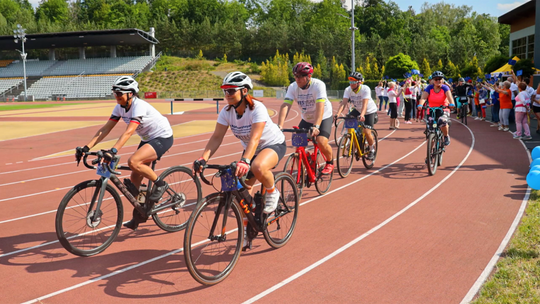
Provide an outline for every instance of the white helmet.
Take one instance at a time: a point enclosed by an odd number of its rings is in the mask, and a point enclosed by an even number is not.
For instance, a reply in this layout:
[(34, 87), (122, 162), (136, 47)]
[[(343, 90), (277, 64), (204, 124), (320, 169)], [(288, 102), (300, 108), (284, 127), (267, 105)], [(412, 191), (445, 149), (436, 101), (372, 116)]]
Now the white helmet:
[(249, 89), (253, 89), (253, 87), (251, 79), (245, 74), (241, 72), (237, 71), (236, 72), (232, 72), (226, 75), (223, 81), (221, 88), (224, 89), (236, 87), (245, 87)]
[(139, 92), (138, 83), (133, 77), (129, 76), (122, 76), (115, 80), (115, 81), (112, 88), (113, 91), (120, 91), (126, 93), (130, 92), (137, 93)]

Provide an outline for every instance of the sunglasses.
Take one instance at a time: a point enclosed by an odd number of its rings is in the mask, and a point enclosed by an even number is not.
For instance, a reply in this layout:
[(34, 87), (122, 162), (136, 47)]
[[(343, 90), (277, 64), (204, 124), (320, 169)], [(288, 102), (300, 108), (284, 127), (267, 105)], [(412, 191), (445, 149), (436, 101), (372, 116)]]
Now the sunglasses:
[(124, 95), (126, 93), (119, 91), (113, 91), (113, 94), (118, 97), (120, 97)]
[(349, 81), (350, 84), (357, 84), (360, 82), (358, 81)]
[(237, 88), (223, 89), (224, 94), (227, 95), (234, 95), (237, 91), (243, 89), (240, 87)]
[(443, 79), (441, 78), (435, 78), (432, 80), (436, 81), (440, 81)]

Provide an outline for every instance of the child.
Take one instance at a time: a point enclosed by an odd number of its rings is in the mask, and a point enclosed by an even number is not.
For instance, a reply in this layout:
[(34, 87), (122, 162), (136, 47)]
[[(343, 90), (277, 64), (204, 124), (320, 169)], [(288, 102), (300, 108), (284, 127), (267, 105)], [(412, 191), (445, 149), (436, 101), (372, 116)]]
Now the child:
[[(527, 84), (524, 82), (519, 82), (518, 86), (519, 90), (519, 93), (516, 97), (515, 111), (516, 127), (517, 129), (513, 137), (514, 139), (518, 139), (529, 140), (533, 138), (530, 135), (530, 131), (528, 123), (527, 113), (529, 112), (530, 106), (530, 98), (528, 93), (526, 92), (527, 88)], [(523, 128), (525, 134), (522, 138), (522, 128)]]

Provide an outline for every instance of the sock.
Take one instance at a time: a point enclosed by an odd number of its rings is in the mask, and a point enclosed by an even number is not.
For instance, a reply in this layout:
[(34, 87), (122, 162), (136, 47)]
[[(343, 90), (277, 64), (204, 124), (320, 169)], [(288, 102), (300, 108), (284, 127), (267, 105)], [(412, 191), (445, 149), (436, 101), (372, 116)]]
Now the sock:
[(275, 189), (275, 186), (272, 186), (272, 188), (266, 188), (266, 192), (269, 193), (273, 193)]
[(162, 186), (164, 185), (164, 181), (158, 177), (154, 182), (155, 185), (158, 186)]
[(333, 160), (329, 161), (326, 161), (326, 165), (327, 164), (333, 165)]

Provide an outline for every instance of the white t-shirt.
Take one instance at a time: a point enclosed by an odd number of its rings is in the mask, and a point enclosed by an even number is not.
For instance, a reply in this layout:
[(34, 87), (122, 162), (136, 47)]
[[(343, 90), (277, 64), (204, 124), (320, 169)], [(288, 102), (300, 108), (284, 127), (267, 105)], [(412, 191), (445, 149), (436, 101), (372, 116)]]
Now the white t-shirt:
[(322, 119), (331, 118), (333, 112), (331, 103), (327, 97), (325, 83), (318, 79), (312, 78), (310, 86), (305, 90), (300, 89), (295, 81), (289, 85), (285, 98), (285, 102), (291, 104), (295, 101), (297, 102), (301, 110), (301, 116), (304, 121), (312, 124), (316, 122), (316, 102), (324, 102), (324, 110)]
[(536, 94), (536, 90), (533, 88), (529, 86), (528, 85), (526, 91), (530, 98), (532, 99), (534, 98)]
[(512, 93), (512, 97), (510, 98), (513, 100), (515, 100), (516, 95), (515, 95), (514, 91), (518, 91), (519, 92), (518, 86), (514, 83), (511, 83), (510, 89)]
[(382, 87), (381, 91), (381, 95), (384, 97), (387, 97), (388, 95), (388, 88), (386, 87)]
[(376, 95), (377, 97), (382, 96), (383, 96), (382, 90), (384, 89), (384, 88), (380, 86), (376, 86), (375, 89)]
[(110, 120), (117, 121), (121, 119), (127, 124), (134, 122), (140, 125), (136, 129), (137, 134), (140, 136), (142, 141), (147, 142), (156, 138), (168, 138), (173, 136), (173, 131), (167, 118), (165, 117), (151, 105), (145, 101), (133, 96), (132, 105), (127, 113), (124, 108), (117, 104), (112, 113)]
[[(389, 101), (387, 102), (392, 103), (397, 103), (397, 99), (396, 99), (401, 93), (401, 88), (395, 86), (393, 90), (388, 90), (388, 95)], [(396, 93), (396, 87), (398, 91)]]
[(234, 108), (232, 108), (227, 112), (227, 106), (220, 111), (217, 121), (217, 123), (226, 126), (230, 126), (232, 132), (241, 142), (245, 150), (251, 138), (251, 128), (254, 123), (266, 122), (265, 126), (258, 145), (256, 149), (256, 153), (265, 148), (271, 145), (280, 144), (286, 141), (283, 133), (276, 124), (273, 123), (264, 104), (256, 100), (253, 100), (254, 104), (253, 111), (246, 106), (244, 113), (240, 119), (237, 118), (237, 114)]
[(365, 115), (376, 113), (378, 108), (375, 103), (371, 97), (371, 91), (368, 85), (362, 85), (356, 94), (350, 86), (346, 88), (344, 94), (344, 98), (350, 99), (353, 103), (355, 109), (360, 113), (365, 99), (368, 99), (368, 103)]
[(529, 105), (530, 105), (530, 99), (529, 95), (526, 91), (522, 91), (517, 95), (515, 101), (516, 99), (515, 108), (515, 112), (527, 112), (527, 110), (526, 106)]

